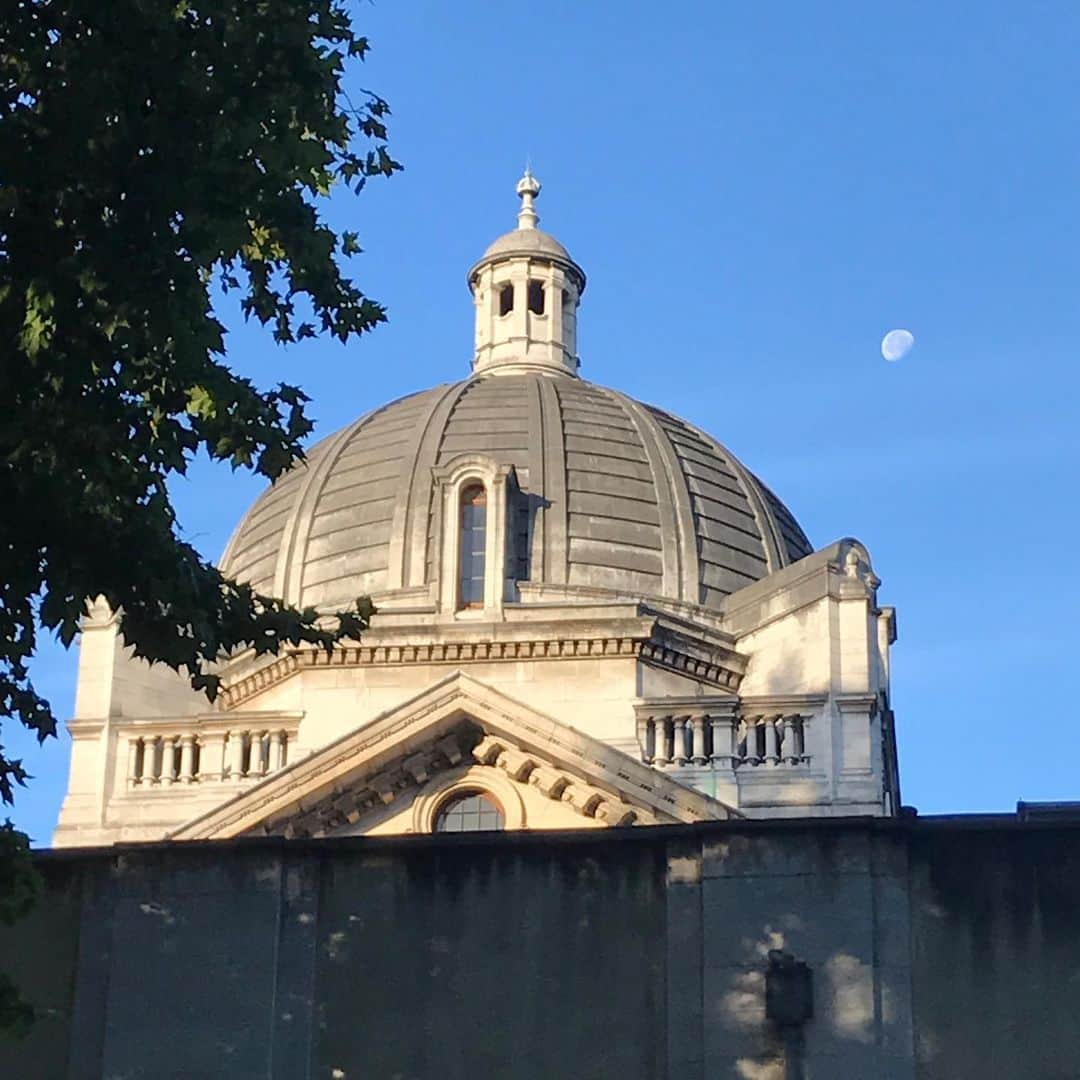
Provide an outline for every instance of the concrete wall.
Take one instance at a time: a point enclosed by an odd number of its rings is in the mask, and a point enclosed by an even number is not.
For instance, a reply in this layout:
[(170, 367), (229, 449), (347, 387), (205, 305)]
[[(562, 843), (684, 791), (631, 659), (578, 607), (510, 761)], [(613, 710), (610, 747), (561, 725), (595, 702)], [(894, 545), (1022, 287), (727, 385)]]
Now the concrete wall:
[(1062, 1078), (1080, 1075), (1080, 949), (1074, 915), (1080, 908), (1080, 828), (963, 820), (760, 822), (567, 834), (519, 834), (141, 847), (41, 856), (46, 898), (31, 919), (0, 934), (0, 956), (37, 1002), (43, 1018), (27, 1042), (0, 1045), (0, 1076), (16, 1078), (325, 1077), (329, 1080), (559, 1076), (768, 1080), (784, 1076), (784, 1045), (763, 1007), (767, 951), (783, 947), (811, 965), (815, 1012), (795, 1053), (806, 1078)]
[(969, 1076), (1072, 1080), (1080, 1071), (1080, 827), (1040, 827), (986, 828), (974, 819), (947, 830), (914, 831), (909, 847), (912, 901), (912, 973), (917, 992), (917, 1076), (922, 1080), (941, 1080)]

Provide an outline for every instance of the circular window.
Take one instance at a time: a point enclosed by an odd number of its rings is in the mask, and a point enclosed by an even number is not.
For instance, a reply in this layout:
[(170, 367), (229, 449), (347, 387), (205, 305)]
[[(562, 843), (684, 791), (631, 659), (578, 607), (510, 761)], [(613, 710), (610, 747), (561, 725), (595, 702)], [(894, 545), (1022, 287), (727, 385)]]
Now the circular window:
[(505, 819), (502, 807), (486, 794), (478, 792), (471, 792), (451, 799), (436, 814), (434, 832), (447, 832), (496, 831), (505, 829)]

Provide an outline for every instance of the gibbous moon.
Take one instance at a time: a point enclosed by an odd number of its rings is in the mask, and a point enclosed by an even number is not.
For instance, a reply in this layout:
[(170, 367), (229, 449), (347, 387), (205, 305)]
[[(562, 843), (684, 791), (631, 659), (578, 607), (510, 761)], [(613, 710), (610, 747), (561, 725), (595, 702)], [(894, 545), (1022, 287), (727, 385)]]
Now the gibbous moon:
[(907, 355), (911, 350), (914, 344), (914, 335), (906, 329), (895, 329), (886, 333), (881, 343), (881, 354), (886, 361), (897, 361)]

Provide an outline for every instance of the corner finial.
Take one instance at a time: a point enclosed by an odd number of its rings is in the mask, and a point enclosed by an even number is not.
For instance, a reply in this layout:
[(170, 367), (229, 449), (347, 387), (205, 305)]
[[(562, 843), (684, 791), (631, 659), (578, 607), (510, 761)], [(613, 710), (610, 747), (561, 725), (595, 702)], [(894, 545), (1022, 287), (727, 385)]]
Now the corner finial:
[(524, 174), (516, 187), (516, 191), (521, 199), (522, 204), (518, 214), (518, 230), (535, 229), (539, 220), (534, 208), (534, 199), (540, 192), (542, 184), (532, 175), (530, 166), (526, 165)]

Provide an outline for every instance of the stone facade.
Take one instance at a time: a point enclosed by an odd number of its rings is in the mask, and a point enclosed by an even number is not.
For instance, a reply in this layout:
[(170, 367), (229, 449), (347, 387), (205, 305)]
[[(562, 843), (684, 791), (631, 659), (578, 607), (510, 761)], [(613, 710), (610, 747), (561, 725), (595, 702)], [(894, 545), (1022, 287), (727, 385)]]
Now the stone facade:
[[(389, 404), (326, 439), (257, 501), (241, 522), (223, 558), (225, 571), (287, 601), (331, 611), (368, 592), (379, 609), (362, 641), (327, 654), (302, 648), (274, 657), (234, 656), (220, 668), (225, 691), (213, 709), (180, 678), (130, 658), (113, 612), (93, 604), (83, 625), (69, 787), (54, 840), (58, 846), (221, 835), (215, 814), (225, 806), (248, 833), (422, 832), (433, 824), (416, 806), (438, 805), (453, 792), (480, 792), (501, 808), (506, 828), (568, 828), (776, 816), (894, 815), (900, 805), (887, 656), (896, 631), (893, 610), (878, 604), (878, 581), (865, 546), (846, 538), (815, 552), (784, 505), (720, 443), (676, 417), (580, 379), (575, 330), (586, 277), (561, 244), (536, 228), (537, 181), (524, 178), (518, 227), (492, 244), (469, 274), (477, 320), (473, 376)], [(334, 813), (309, 814), (319, 778), (348, 740), (364, 744), (365, 767), (349, 770)], [(424, 711), (451, 693), (453, 716)], [(281, 797), (296, 813), (258, 816)], [(453, 737), (459, 759), (430, 748)], [(516, 754), (534, 763), (524, 771), (503, 765)], [(427, 758), (410, 767), (421, 743)]]

